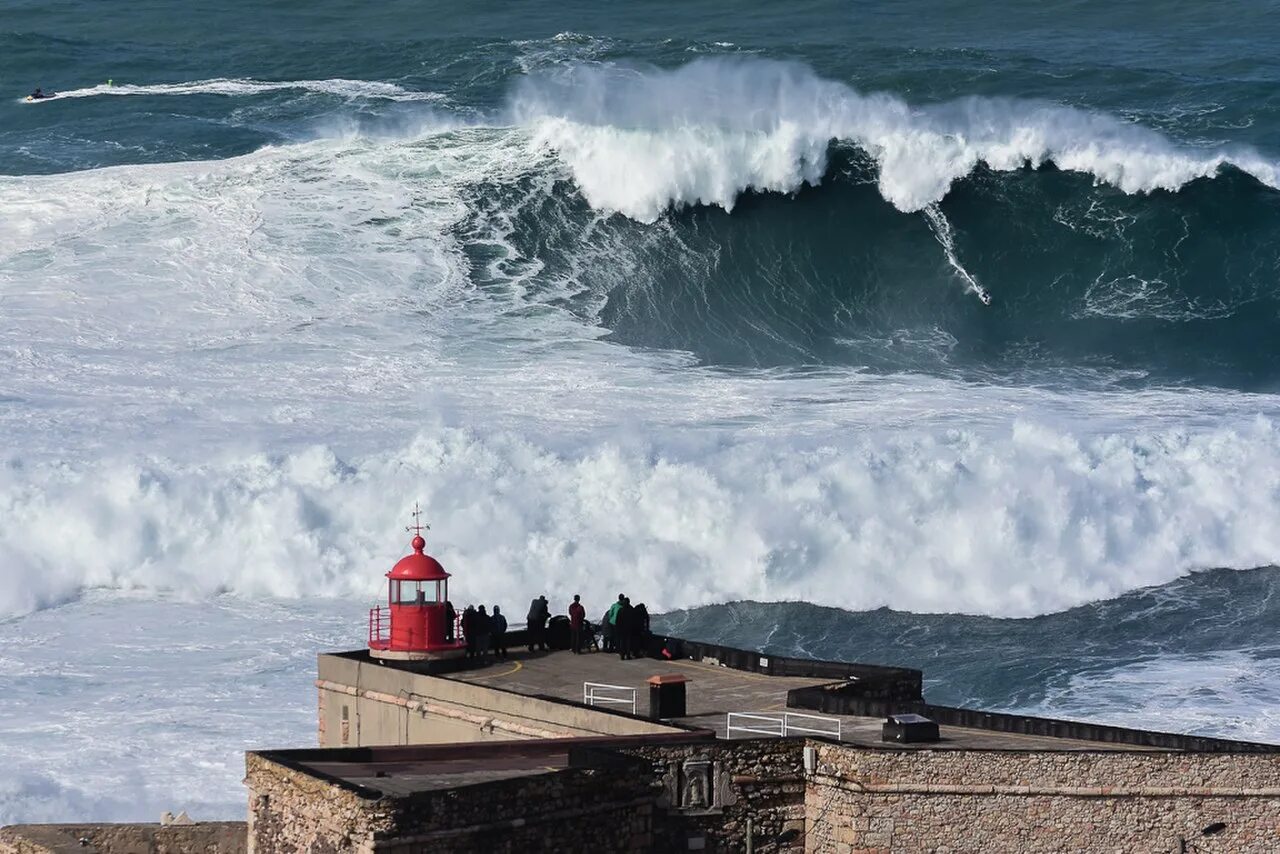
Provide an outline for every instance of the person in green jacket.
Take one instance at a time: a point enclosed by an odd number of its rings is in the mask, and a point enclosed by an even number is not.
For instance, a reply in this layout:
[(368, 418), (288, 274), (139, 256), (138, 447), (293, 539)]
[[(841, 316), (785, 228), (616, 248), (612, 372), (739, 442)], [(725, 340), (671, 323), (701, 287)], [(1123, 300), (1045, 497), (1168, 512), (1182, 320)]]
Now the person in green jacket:
[(619, 594), (617, 601), (613, 603), (606, 613), (603, 621), (604, 625), (603, 627), (605, 638), (605, 651), (614, 651), (617, 646), (617, 617), (622, 605), (626, 598), (624, 594)]

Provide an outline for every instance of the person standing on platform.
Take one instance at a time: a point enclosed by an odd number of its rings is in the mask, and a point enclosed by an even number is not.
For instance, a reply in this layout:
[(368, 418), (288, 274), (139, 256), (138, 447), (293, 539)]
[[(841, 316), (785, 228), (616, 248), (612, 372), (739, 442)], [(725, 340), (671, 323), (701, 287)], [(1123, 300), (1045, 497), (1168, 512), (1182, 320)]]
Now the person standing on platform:
[(476, 628), (475, 621), (476, 613), (473, 605), (467, 605), (463, 613), (461, 622), (462, 626), (463, 635), (466, 645), (466, 656), (468, 659), (476, 657)]
[(508, 656), (506, 645), (505, 634), (507, 630), (507, 619), (502, 615), (498, 605), (494, 605), (491, 620), (491, 629), (492, 647), (496, 658), (506, 660)]
[(618, 647), (618, 639), (616, 626), (618, 613), (625, 598), (624, 594), (619, 594), (617, 601), (613, 603), (606, 613), (602, 620), (602, 624), (605, 637), (605, 651), (609, 652), (616, 651)]
[(615, 629), (615, 639), (618, 647), (620, 660), (629, 660), (632, 656), (632, 640), (634, 616), (634, 611), (627, 597), (623, 596), (616, 616)]
[(632, 640), (630, 650), (633, 657), (643, 657), (647, 655), (650, 626), (650, 620), (645, 603), (640, 603), (633, 609), (631, 626), (632, 630)]
[(455, 626), (457, 619), (457, 614), (451, 602), (446, 600), (445, 605), (445, 636), (446, 642), (453, 643), (455, 636)]
[(573, 600), (568, 609), (568, 613), (570, 620), (571, 648), (574, 654), (581, 654), (582, 634), (585, 619), (585, 609), (580, 601), (580, 595), (575, 594)]
[(527, 616), (528, 651), (533, 652), (540, 648), (547, 649), (545, 631), (546, 625), (550, 615), (545, 594), (532, 600)]
[(476, 655), (482, 662), (487, 663), (491, 640), (492, 623), (484, 605), (480, 605), (473, 619), (476, 636)]

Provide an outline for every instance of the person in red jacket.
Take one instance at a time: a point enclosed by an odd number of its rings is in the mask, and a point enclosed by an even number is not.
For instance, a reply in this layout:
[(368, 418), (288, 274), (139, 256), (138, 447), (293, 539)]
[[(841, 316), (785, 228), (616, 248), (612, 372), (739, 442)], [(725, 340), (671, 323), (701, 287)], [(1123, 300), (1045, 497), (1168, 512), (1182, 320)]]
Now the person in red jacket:
[(582, 632), (585, 619), (585, 609), (580, 602), (580, 596), (575, 594), (572, 602), (568, 609), (568, 613), (570, 618), (571, 648), (574, 654), (581, 654)]

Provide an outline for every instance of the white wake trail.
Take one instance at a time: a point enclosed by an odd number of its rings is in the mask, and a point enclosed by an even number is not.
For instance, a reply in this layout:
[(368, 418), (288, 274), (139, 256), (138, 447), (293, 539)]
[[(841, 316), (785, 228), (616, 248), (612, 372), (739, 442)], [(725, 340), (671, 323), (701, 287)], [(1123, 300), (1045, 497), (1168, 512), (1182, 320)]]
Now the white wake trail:
[(954, 244), (954, 230), (937, 203), (931, 203), (924, 208), (923, 212), (935, 237), (944, 250), (945, 256), (949, 264), (960, 278), (966, 283), (966, 292), (975, 294), (984, 305), (990, 305), (992, 301), (990, 294), (960, 262)]
[(400, 101), (438, 101), (444, 98), (439, 93), (409, 90), (394, 84), (376, 81), (340, 79), (285, 81), (261, 81), (244, 78), (217, 78), (197, 81), (144, 85), (106, 83), (94, 86), (55, 93), (48, 101), (64, 98), (82, 98), (104, 96), (180, 96), (206, 94), (226, 96), (246, 96), (276, 91), (299, 90), (350, 98), (367, 98)]

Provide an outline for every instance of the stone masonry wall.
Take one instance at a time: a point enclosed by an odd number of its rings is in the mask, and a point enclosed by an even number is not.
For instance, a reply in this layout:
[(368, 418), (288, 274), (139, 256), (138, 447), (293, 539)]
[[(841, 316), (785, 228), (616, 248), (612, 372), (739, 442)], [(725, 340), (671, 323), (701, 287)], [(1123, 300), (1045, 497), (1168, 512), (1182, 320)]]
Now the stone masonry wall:
[(377, 843), (376, 850), (404, 852), (448, 851), (463, 854), (513, 854), (538, 851), (590, 852), (650, 850), (655, 786), (650, 778), (609, 769), (580, 768), (501, 780), (445, 791), (431, 791), (396, 800), (390, 810), (395, 837)]
[(652, 819), (655, 784), (646, 776), (614, 777), (600, 769), (573, 769), (415, 794), (407, 797), (366, 798), (337, 785), (302, 774), (257, 755), (248, 754), (246, 781), (251, 791), (249, 833), (251, 853), (316, 852), (322, 854), (377, 851), (494, 854), (548, 852), (652, 851)]
[[(816, 742), (817, 769), (809, 778), (806, 800), (807, 852), (900, 852), (1180, 851), (1184, 839), (1189, 851), (1272, 852), (1280, 849), (1280, 756), (1126, 752), (1017, 752), (938, 750), (866, 750)], [(1224, 822), (1226, 827), (1209, 837), (1202, 836), (1202, 829)]]
[[(721, 741), (682, 745), (627, 748), (624, 753), (651, 761), (653, 776), (664, 783), (655, 822), (655, 851), (687, 851), (691, 840), (710, 852), (745, 852), (749, 820), (756, 851), (780, 852), (804, 850), (805, 782), (803, 774), (801, 742), (794, 740), (763, 739), (743, 741)], [(708, 809), (689, 803), (688, 783), (680, 778), (684, 768), (710, 761), (716, 792)], [(778, 841), (786, 833), (787, 842)]]
[(252, 753), (247, 753), (245, 782), (250, 791), (248, 825), (249, 854), (274, 854), (278, 852), (314, 852), (318, 854), (372, 850), (360, 845), (391, 825), (390, 817), (373, 801), (341, 787), (296, 771)]

